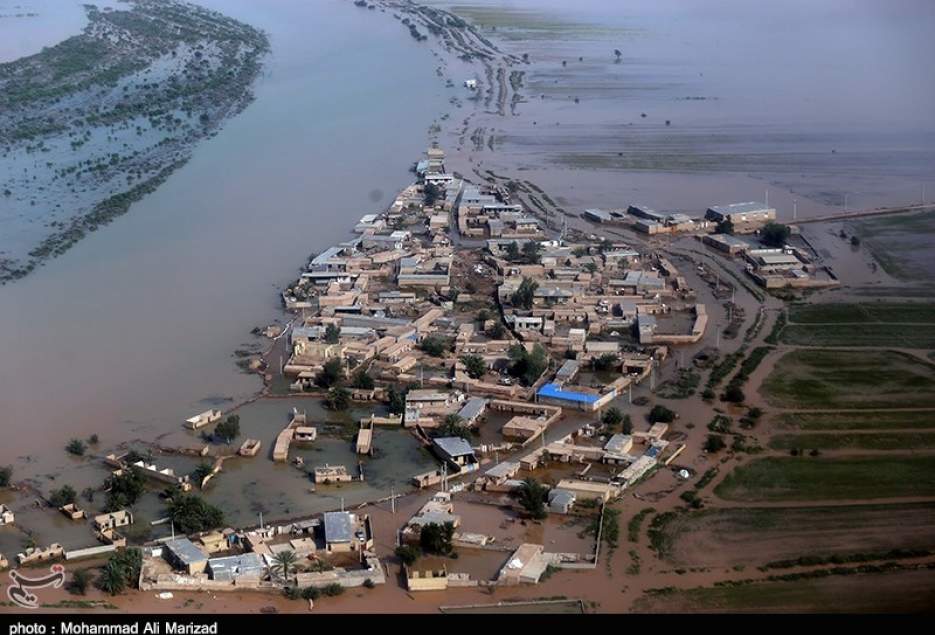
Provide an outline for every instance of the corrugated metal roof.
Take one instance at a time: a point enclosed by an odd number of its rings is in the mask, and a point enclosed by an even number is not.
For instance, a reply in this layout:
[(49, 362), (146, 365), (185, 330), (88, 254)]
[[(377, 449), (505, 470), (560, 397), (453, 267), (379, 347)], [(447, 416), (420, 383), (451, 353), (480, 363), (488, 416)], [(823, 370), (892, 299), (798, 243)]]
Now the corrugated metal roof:
[(547, 383), (540, 388), (537, 394), (540, 397), (551, 398), (581, 403), (594, 403), (600, 398), (596, 395), (561, 389), (557, 384), (551, 383)]

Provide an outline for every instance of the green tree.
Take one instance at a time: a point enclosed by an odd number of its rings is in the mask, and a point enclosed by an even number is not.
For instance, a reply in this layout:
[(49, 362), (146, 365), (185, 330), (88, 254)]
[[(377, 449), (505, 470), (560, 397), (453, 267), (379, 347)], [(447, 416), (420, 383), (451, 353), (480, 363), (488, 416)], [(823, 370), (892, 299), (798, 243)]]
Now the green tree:
[(509, 371), (512, 376), (519, 378), (525, 386), (533, 385), (548, 367), (549, 360), (544, 348), (536, 343), (530, 353), (523, 345), (517, 344), (508, 349), (508, 355), (512, 362)]
[(201, 462), (194, 470), (191, 475), (191, 479), (200, 485), (205, 478), (213, 472), (213, 467), (209, 464), (205, 462)]
[(519, 500), (525, 511), (534, 519), (544, 519), (547, 515), (546, 504), (548, 489), (533, 478), (529, 477), (524, 480), (519, 492)]
[(231, 414), (222, 422), (217, 425), (213, 434), (226, 443), (229, 444), (240, 435), (240, 419), (238, 414)]
[(505, 330), (502, 324), (498, 320), (487, 330), (486, 334), (490, 339), (495, 340), (500, 340), (504, 338), (505, 334)]
[(424, 352), (434, 357), (442, 357), (449, 348), (448, 342), (439, 336), (431, 335), (422, 340), (420, 344), (420, 349)]
[(707, 437), (703, 447), (706, 452), (713, 453), (718, 452), (726, 447), (726, 444), (722, 436), (714, 434), (709, 434)]
[(391, 414), (402, 414), (405, 410), (406, 390), (400, 391), (394, 386), (390, 386), (387, 392), (388, 409)]
[(602, 422), (612, 428), (616, 428), (623, 420), (623, 413), (616, 407), (612, 406), (605, 411), (602, 416)]
[(461, 362), (465, 365), (465, 370), (469, 377), (476, 379), (480, 378), (487, 372), (487, 364), (483, 357), (479, 355), (469, 354), (461, 357)]
[(79, 439), (73, 439), (68, 442), (65, 448), (66, 452), (75, 456), (84, 456), (86, 449), (86, 444)]
[(426, 206), (434, 206), (438, 200), (443, 194), (443, 190), (433, 183), (426, 183), (423, 189), (424, 199), (423, 201)]
[(789, 238), (791, 231), (789, 227), (779, 223), (769, 222), (761, 229), (761, 240), (765, 245), (778, 248), (783, 247)]
[(324, 405), (331, 410), (338, 411), (345, 410), (350, 406), (351, 398), (350, 392), (344, 388), (339, 386), (336, 386), (329, 389), (324, 401)]
[(722, 397), (723, 402), (724, 401), (735, 403), (742, 403), (745, 399), (745, 394), (739, 385), (735, 384), (728, 384)]
[(338, 344), (340, 337), (340, 329), (335, 325), (331, 323), (326, 325), (324, 339), (329, 344)]
[(532, 308), (535, 292), (538, 288), (538, 283), (530, 278), (523, 278), (523, 279), (516, 291), (512, 294), (511, 303), (516, 307), (528, 310)]
[(63, 487), (50, 493), (49, 502), (52, 507), (59, 508), (65, 505), (74, 503), (77, 499), (77, 492), (69, 485), (64, 485)]
[(290, 573), (294, 571), (297, 560), (297, 556), (295, 552), (291, 550), (283, 550), (275, 554), (271, 568), (271, 571), (282, 580), (286, 580), (290, 577)]
[(541, 254), (542, 248), (541, 244), (533, 240), (525, 242), (521, 250), (523, 261), (527, 264), (539, 264), (541, 259)]
[(469, 439), (471, 435), (470, 428), (465, 424), (463, 420), (458, 414), (453, 413), (446, 416), (441, 424), (436, 430), (436, 436), (441, 437), (453, 437), (455, 436)]
[(195, 494), (179, 494), (170, 499), (168, 507), (168, 514), (177, 530), (185, 534), (207, 531), (220, 527), (224, 521), (223, 511), (211, 505)]
[(676, 413), (661, 404), (656, 404), (651, 410), (649, 414), (649, 419), (650, 423), (662, 422), (665, 423), (671, 423), (676, 417)]
[(112, 475), (107, 481), (104, 488), (108, 490), (105, 511), (111, 512), (120, 510), (135, 504), (145, 491), (145, 477), (138, 467), (131, 466), (118, 475)]
[(632, 434), (633, 430), (632, 420), (630, 415), (626, 414), (623, 418), (621, 428), (622, 434)]
[(450, 521), (443, 524), (433, 523), (428, 523), (423, 526), (420, 533), (420, 546), (422, 551), (429, 554), (441, 555), (445, 556), (450, 555), (453, 551), (452, 541), (454, 532), (454, 525)]
[(352, 387), (363, 390), (370, 390), (374, 388), (375, 383), (372, 377), (367, 373), (366, 369), (361, 368), (354, 372), (352, 379)]
[(519, 246), (516, 241), (513, 241), (507, 245), (505, 249), (507, 259), (511, 262), (516, 262), (520, 260), (521, 254)]
[(395, 549), (395, 554), (405, 565), (410, 566), (414, 564), (422, 553), (416, 545), (401, 545)]
[(323, 388), (329, 388), (340, 383), (344, 378), (344, 368), (342, 362), (339, 358), (331, 358), (323, 365), (322, 369), (318, 374), (316, 378), (316, 384)]
[(617, 355), (613, 353), (605, 353), (593, 359), (592, 363), (594, 370), (601, 372), (609, 371), (614, 368), (618, 361)]
[(117, 566), (111, 560), (102, 570), (97, 583), (99, 588), (103, 591), (112, 595), (117, 595), (125, 591), (127, 586), (125, 572)]

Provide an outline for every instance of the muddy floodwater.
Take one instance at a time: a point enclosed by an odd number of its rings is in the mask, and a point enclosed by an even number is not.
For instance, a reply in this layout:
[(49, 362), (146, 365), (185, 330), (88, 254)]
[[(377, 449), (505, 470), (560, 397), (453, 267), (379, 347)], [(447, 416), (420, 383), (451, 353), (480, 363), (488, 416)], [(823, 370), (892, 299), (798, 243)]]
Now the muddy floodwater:
[(636, 201), (659, 210), (698, 212), (720, 202), (764, 199), (766, 189), (781, 218), (791, 219), (794, 199), (801, 215), (848, 206), (852, 208), (918, 202), (924, 182), (935, 193), (935, 83), (926, 80), (925, 60), (935, 58), (935, 45), (929, 35), (935, 24), (935, 5), (922, 1), (885, 5), (869, 1), (812, 3), (678, 2), (526, 1), (478, 0), (469, 3), (437, 2), (474, 23), (506, 52), (529, 59), (515, 68), (523, 72), (522, 99), (500, 117), (488, 109), (466, 121), (467, 133), (457, 137), (470, 158), (462, 167), (534, 181), (574, 215), (586, 206), (624, 207)]
[[(234, 365), (233, 350), (254, 343), (249, 329), (281, 317), (276, 286), (289, 280), (309, 255), (349, 236), (355, 219), (383, 208), (408, 180), (408, 166), (425, 148), (427, 126), (444, 107), (444, 86), (434, 75), (429, 51), (404, 34), (395, 20), (363, 12), (344, 1), (262, 3), (222, 0), (201, 3), (269, 32), (272, 50), (252, 104), (217, 135), (197, 147), (190, 162), (127, 214), (24, 279), (0, 288), (0, 417), (7, 442), (0, 450), (0, 464), (13, 464), (18, 478), (58, 472), (70, 465), (62, 449), (69, 438), (99, 434), (104, 448), (132, 438), (152, 438), (178, 428), (185, 418), (212, 406), (224, 407), (253, 395), (260, 387), (256, 376), (244, 374)], [(77, 32), (83, 25), (81, 14), (63, 10), (60, 20)], [(57, 21), (46, 2), (36, 20)]]
[[(196, 447), (200, 437), (181, 428), (185, 418), (211, 407), (227, 409), (256, 395), (261, 382), (236, 368), (234, 350), (264, 345), (249, 330), (284, 318), (277, 293), (310, 255), (346, 238), (359, 216), (382, 210), (411, 178), (408, 168), (426, 147), (433, 121), (452, 168), (472, 177), (488, 171), (537, 182), (572, 217), (588, 206), (623, 207), (631, 203), (696, 213), (713, 204), (768, 198), (783, 220), (790, 220), (793, 200), (803, 216), (840, 209), (916, 202), (923, 186), (935, 197), (935, 83), (928, 80), (935, 53), (935, 4), (925, 1), (752, 4), (735, 0), (702, 3), (533, 0), (474, 0), (468, 3), (437, 2), (469, 20), (504, 51), (530, 62), (518, 65), (516, 99), (502, 109), (471, 99), (461, 82), (477, 68), (433, 53), (432, 42), (416, 42), (390, 12), (361, 10), (346, 0), (206, 0), (199, 3), (268, 32), (272, 49), (255, 89), (256, 100), (212, 138), (198, 145), (190, 161), (129, 212), (18, 282), (0, 287), (0, 461), (45, 494), (67, 482), (78, 490), (99, 485), (109, 472), (96, 457), (122, 445)], [(269, 452), (292, 407), (307, 409), (314, 424), (334, 428), (313, 445), (295, 451), (308, 468), (325, 463), (358, 467), (350, 442), (356, 419), (370, 407), (335, 416), (308, 399), (270, 399), (240, 408), (242, 435), (263, 440), (260, 456), (229, 461), (204, 495), (225, 510), (228, 522), (250, 524), (261, 513), (277, 519), (358, 504), (408, 486), (409, 477), (436, 464), (406, 431), (377, 430), (377, 456), (362, 460), (365, 481), (315, 489), (303, 469), (270, 463)], [(0, 62), (30, 55), (81, 30), (86, 20), (79, 2), (0, 1)], [(88, 544), (87, 529), (21, 495), (8, 502), (38, 543)], [(164, 535), (163, 506), (155, 488), (138, 504), (135, 539)], [(65, 442), (95, 434), (101, 439), (84, 460), (65, 455)], [(155, 458), (184, 475), (200, 460), (176, 454)], [(14, 553), (25, 538), (18, 529), (2, 528), (0, 551)], [(494, 441), (506, 418), (494, 415), (479, 441)], [(569, 416), (549, 436), (567, 433), (581, 422)], [(710, 306), (710, 315), (723, 319), (721, 306)], [(704, 285), (689, 267), (690, 285)]]

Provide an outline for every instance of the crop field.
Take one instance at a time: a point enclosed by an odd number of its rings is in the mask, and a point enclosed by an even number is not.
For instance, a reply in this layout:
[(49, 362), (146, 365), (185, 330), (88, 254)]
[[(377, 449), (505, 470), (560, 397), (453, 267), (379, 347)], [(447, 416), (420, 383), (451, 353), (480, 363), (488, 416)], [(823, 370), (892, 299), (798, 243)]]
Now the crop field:
[(822, 412), (783, 412), (773, 418), (773, 423), (776, 428), (781, 429), (845, 431), (850, 430), (875, 430), (922, 429), (935, 428), (935, 411), (915, 410), (883, 410), (879, 411), (867, 410), (856, 410), (854, 411)]
[(842, 433), (829, 433), (781, 434), (770, 437), (769, 448), (777, 450), (804, 449), (833, 450), (866, 450), (893, 451), (914, 449), (935, 448), (935, 432), (915, 432), (893, 433), (880, 432)]
[(923, 551), (935, 550), (935, 503), (914, 503), (803, 507), (765, 507), (706, 509), (670, 517), (660, 530), (665, 534), (661, 543), (666, 545), (665, 560), (671, 564), (686, 567), (756, 565), (805, 557), (852, 557), (884, 553), (897, 549)]
[(935, 324), (902, 324), (864, 323), (848, 324), (789, 324), (783, 329), (780, 339), (783, 343), (802, 346), (857, 347), (935, 348)]
[(927, 612), (935, 605), (935, 570), (917, 570), (830, 576), (820, 578), (770, 582), (759, 582), (740, 585), (687, 589), (642, 596), (634, 605), (632, 610), (642, 612), (817, 612), (868, 613), (889, 612), (904, 613)]
[(852, 324), (861, 323), (896, 323), (935, 324), (935, 303), (926, 303), (867, 302), (863, 303), (796, 304), (791, 305), (788, 310), (790, 322), (798, 324), (817, 324), (840, 323)]
[(756, 502), (779, 501), (866, 500), (902, 497), (935, 496), (935, 456), (901, 455), (859, 456), (841, 458), (793, 457), (770, 457), (758, 459), (734, 469), (714, 490), (716, 495), (724, 500)]
[(770, 405), (781, 408), (814, 409), (886, 408), (935, 407), (935, 365), (903, 353), (893, 351), (802, 349), (789, 352), (779, 359), (761, 387), (761, 393)]

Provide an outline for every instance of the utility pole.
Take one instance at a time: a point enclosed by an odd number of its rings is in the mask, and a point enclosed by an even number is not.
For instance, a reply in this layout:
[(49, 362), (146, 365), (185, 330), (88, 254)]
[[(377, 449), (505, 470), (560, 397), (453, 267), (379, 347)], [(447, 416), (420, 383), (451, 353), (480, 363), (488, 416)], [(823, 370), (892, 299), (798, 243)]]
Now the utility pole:
[(345, 510), (345, 501), (343, 496), (340, 498), (341, 502), (341, 511), (344, 512)]
[(632, 406), (632, 381), (628, 386), (628, 404)]
[(262, 531), (263, 527), (263, 519), (262, 512), (259, 512), (259, 516), (260, 528)]
[(769, 204), (768, 187), (765, 191), (765, 204), (766, 208), (769, 208)]
[(795, 198), (793, 201), (793, 221), (795, 221), (797, 217), (797, 201)]
[(848, 193), (845, 193), (844, 195), (844, 199), (843, 206), (844, 204), (843, 210), (846, 214), (847, 210), (847, 205), (848, 197)]
[(392, 487), (391, 490), (391, 506), (392, 512), (394, 515), (396, 514), (395, 491)]

